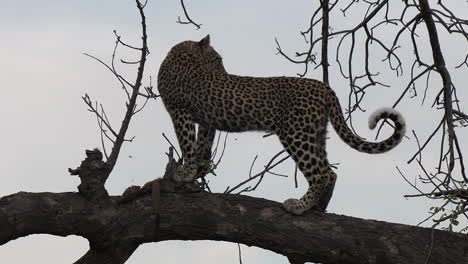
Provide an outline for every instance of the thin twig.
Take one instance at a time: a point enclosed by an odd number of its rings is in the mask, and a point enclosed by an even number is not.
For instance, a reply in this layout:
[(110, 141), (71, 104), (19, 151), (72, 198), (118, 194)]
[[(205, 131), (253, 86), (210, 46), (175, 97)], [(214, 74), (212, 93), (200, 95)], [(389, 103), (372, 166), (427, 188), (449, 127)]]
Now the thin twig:
[(181, 0), (181, 5), (183, 9), (185, 17), (188, 20), (186, 21), (182, 21), (179, 15), (177, 23), (184, 24), (191, 24), (193, 25), (198, 29), (196, 30), (200, 29), (201, 25), (202, 24), (198, 24), (191, 19), (186, 8), (183, 0)]
[(244, 189), (243, 191), (252, 191), (256, 189), (263, 178), (263, 177), (267, 172), (283, 162), (290, 157), (289, 156), (289, 155), (277, 162), (273, 164), (272, 164), (274, 160), (280, 156), (282, 154), (286, 152), (286, 150), (282, 150), (273, 156), (270, 160), (265, 167), (265, 169), (253, 176), (252, 176), (245, 180), (241, 182), (235, 186), (231, 188), (227, 188), (224, 193), (231, 193), (236, 190), (255, 179), (259, 178), (260, 176), (260, 180), (257, 183), (253, 188)]
[(172, 143), (167, 137), (164, 132), (163, 134), (162, 132), (162, 135), (165, 139), (170, 145), (174, 150), (179, 159), (181, 158), (181, 156), (175, 147)]

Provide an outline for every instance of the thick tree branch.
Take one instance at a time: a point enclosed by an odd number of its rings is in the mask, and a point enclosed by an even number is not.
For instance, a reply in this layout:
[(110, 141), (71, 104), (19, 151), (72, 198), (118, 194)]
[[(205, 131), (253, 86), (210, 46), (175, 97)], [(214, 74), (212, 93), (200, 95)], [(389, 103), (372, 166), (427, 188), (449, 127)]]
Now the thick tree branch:
[[(455, 165), (454, 140), (455, 136), (453, 117), (452, 83), (450, 74), (446, 67), (444, 57), (441, 50), (437, 28), (433, 18), (429, 4), (426, 0), (419, 0), (421, 9), (421, 13), (426, 25), (432, 50), (433, 58), (436, 68), (442, 78), (444, 98), (445, 121), (446, 121), (448, 135), (449, 159), (448, 174), (451, 174)], [(462, 171), (463, 176), (465, 176), (464, 171)]]
[(118, 245), (108, 249), (104, 250), (97, 250), (91, 249), (81, 258), (74, 264), (93, 264), (97, 263), (102, 264), (121, 264), (125, 263), (127, 259), (131, 256), (133, 252), (137, 249), (138, 245), (134, 244), (126, 244), (122, 245)]
[(62, 236), (75, 235), (85, 237), (90, 241), (91, 249), (78, 263), (93, 263), (84, 259), (100, 259), (99, 263), (109, 263), (114, 248), (126, 249), (114, 257), (120, 261), (111, 263), (123, 263), (121, 260), (129, 257), (139, 244), (166, 240), (217, 240), (236, 242), (268, 249), (293, 259), (325, 263), (423, 263), (431, 247), (430, 263), (465, 263), (468, 258), (468, 240), (466, 235), (434, 230), (434, 240), (431, 242), (431, 229), (403, 225), (330, 214), (324, 214), (312, 211), (300, 216), (293, 216), (284, 211), (280, 203), (241, 195), (198, 193), (177, 193), (177, 186), (163, 180), (161, 188), (160, 222), (156, 221), (151, 195), (145, 195), (131, 202), (123, 204), (117, 204), (118, 197), (111, 197), (109, 204), (105, 205), (90, 202), (77, 193), (31, 193), (21, 192), (0, 199), (0, 245), (17, 238), (33, 234), (45, 233)]
[(330, 9), (329, 4), (329, 0), (323, 0), (322, 2), (321, 0), (322, 18), (322, 38), (323, 36), (321, 51), (321, 64), (323, 72), (322, 75), (322, 80), (324, 83), (329, 84), (329, 69), (328, 56), (329, 36), (328, 38), (329, 32), (329, 15)]

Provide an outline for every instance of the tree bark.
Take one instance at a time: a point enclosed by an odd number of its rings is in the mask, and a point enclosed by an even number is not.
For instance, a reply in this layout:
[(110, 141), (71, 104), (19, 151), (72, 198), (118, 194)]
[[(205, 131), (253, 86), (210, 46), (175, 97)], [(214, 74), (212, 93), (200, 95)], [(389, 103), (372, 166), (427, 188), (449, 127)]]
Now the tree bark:
[(126, 244), (122, 245), (116, 245), (107, 249), (103, 250), (99, 250), (91, 249), (81, 258), (74, 264), (86, 264), (90, 263), (103, 264), (120, 264), (125, 263), (127, 259), (131, 256), (136, 249), (137, 249), (138, 245), (134, 244)]
[[(276, 202), (242, 195), (199, 193), (180, 193), (174, 185), (167, 180), (161, 180), (160, 218), (155, 211), (151, 195), (145, 195), (124, 204), (118, 204), (119, 197), (110, 197), (110, 202), (99, 204), (85, 198), (78, 193), (32, 193), (20, 192), (0, 199), (0, 246), (16, 238), (42, 233), (61, 236), (76, 235), (87, 238), (90, 242), (91, 250), (76, 263), (89, 263), (124, 263), (140, 243), (168, 240), (213, 240), (237, 242), (274, 251), (298, 262), (341, 263), (376, 263), (380, 264), (401, 263), (468, 263), (468, 240), (467, 235), (404, 225), (311, 211), (299, 216), (289, 214)], [(116, 249), (120, 249), (121, 254), (115, 255)], [(429, 254), (429, 261), (425, 262)]]

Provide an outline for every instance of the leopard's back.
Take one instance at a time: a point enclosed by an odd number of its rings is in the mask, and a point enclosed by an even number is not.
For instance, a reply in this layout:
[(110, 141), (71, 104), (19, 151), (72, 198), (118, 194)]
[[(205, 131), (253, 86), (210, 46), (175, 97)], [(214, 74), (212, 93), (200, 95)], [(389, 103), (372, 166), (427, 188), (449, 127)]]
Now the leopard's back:
[(313, 91), (323, 88), (310, 80), (288, 77), (271, 77), (265, 78), (222, 74), (213, 77), (212, 81), (208, 82), (194, 78), (190, 78), (190, 84), (185, 87), (185, 101), (196, 122), (212, 126), (219, 130), (234, 132), (238, 132), (254, 130), (265, 131), (277, 131), (285, 120), (285, 113), (301, 107), (308, 112), (312, 103), (302, 98), (311, 98), (314, 94), (318, 95), (325, 92)]

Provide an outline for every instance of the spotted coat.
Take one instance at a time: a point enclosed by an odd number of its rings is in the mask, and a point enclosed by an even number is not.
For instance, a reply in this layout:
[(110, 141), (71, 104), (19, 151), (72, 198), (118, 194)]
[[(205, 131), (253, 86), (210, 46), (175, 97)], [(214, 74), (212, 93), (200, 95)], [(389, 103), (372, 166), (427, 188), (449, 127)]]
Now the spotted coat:
[[(286, 210), (295, 214), (300, 214), (311, 208), (324, 211), (331, 197), (336, 179), (336, 174), (331, 170), (325, 149), (326, 129), (329, 120), (342, 140), (358, 151), (369, 153), (382, 153), (394, 148), (401, 140), (405, 132), (405, 121), (398, 112), (390, 108), (384, 108), (375, 112), (369, 120), (369, 127), (373, 129), (380, 119), (389, 118), (394, 122), (395, 132), (383, 142), (368, 142), (353, 133), (346, 124), (337, 96), (329, 86), (317, 80), (291, 77), (269, 77), (265, 78), (235, 75), (227, 73), (223, 65), (221, 56), (211, 47), (209, 35), (199, 42), (185, 41), (174, 46), (161, 64), (158, 79), (158, 90), (165, 106), (172, 120), (183, 156), (184, 164), (176, 173), (176, 180), (183, 182), (193, 181), (200, 171), (200, 164), (211, 158), (211, 149), (216, 130), (239, 132), (255, 130), (275, 133), (308, 181), (309, 189), (301, 199), (287, 199), (283, 204)], [(200, 126), (196, 135), (195, 122)]]

